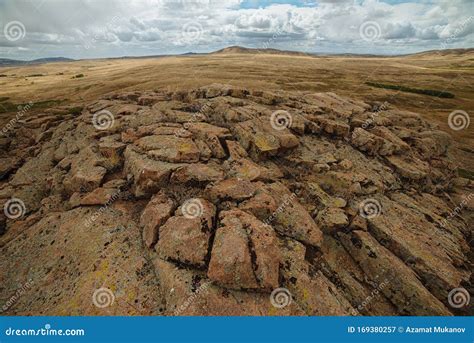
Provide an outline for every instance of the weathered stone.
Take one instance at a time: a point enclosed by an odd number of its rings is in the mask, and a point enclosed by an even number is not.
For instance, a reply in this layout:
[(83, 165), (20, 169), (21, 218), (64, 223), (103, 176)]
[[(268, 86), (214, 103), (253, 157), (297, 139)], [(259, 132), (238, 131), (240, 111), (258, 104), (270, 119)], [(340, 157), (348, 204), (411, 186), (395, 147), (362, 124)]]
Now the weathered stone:
[(353, 231), (349, 234), (340, 234), (344, 246), (361, 267), (371, 282), (378, 284), (383, 282), (387, 285), (380, 291), (395, 305), (401, 314), (428, 315), (450, 315), (450, 313), (442, 303), (431, 294), (421, 283), (414, 272), (388, 250), (379, 244), (369, 233), (362, 231)]
[(0, 180), (4, 179), (5, 178), (13, 171), (19, 166), (20, 160), (17, 158), (7, 157), (9, 158), (0, 158)]
[[(406, 196), (400, 194), (395, 197), (399, 202), (395, 202), (383, 197), (380, 202), (384, 214), (369, 219), (370, 232), (396, 255), (402, 259), (413, 261), (412, 267), (420, 277), (426, 281), (425, 285), (439, 300), (446, 301), (448, 290), (458, 287), (463, 281), (467, 281), (468, 275), (454, 266), (453, 262), (457, 260), (457, 264), (464, 264), (465, 260), (459, 243), (455, 243), (457, 235), (446, 230), (441, 231), (427, 219), (418, 213), (423, 211), (428, 215), (429, 212), (420, 208), (416, 201), (408, 200)], [(411, 208), (419, 208), (419, 212), (413, 212)], [(436, 243), (432, 240), (436, 236)]]
[(112, 141), (104, 141), (99, 144), (99, 150), (106, 159), (106, 165), (108, 170), (112, 170), (121, 166), (123, 162), (123, 151), (125, 150), (126, 144), (120, 142)]
[(208, 252), (208, 247), (213, 227), (213, 221), (216, 211), (215, 206), (204, 199), (196, 199), (184, 203), (179, 212), (183, 215), (169, 218), (163, 226), (159, 230), (159, 239), (155, 249), (163, 259), (169, 259), (194, 266), (201, 267), (205, 265)]
[(238, 160), (238, 159), (247, 157), (248, 155), (246, 151), (238, 142), (229, 140), (226, 140), (226, 145), (229, 152), (229, 155), (230, 159), (234, 160)]
[(277, 308), (273, 306), (269, 300), (268, 294), (262, 293), (224, 289), (216, 285), (202, 274), (194, 270), (184, 269), (180, 268), (173, 264), (158, 258), (154, 260), (155, 267), (160, 279), (160, 287), (166, 303), (166, 310), (165, 314), (170, 315), (231, 316), (246, 316), (297, 315), (304, 315), (305, 313), (294, 301), (282, 308)]
[(220, 138), (227, 138), (231, 137), (229, 129), (220, 127), (206, 123), (199, 122), (197, 123), (186, 123), (184, 126), (187, 130), (191, 132), (199, 138), (204, 140), (210, 137), (216, 136)]
[(325, 118), (318, 118), (316, 121), (326, 133), (340, 137), (344, 137), (348, 135), (349, 134), (350, 126), (344, 123), (337, 121)]
[(180, 167), (180, 165), (157, 161), (152, 160), (136, 152), (130, 147), (130, 146), (126, 148), (124, 155), (125, 160), (124, 170), (133, 176), (134, 184), (134, 192), (136, 196), (140, 197), (154, 193), (167, 183), (172, 171)]
[(224, 226), (217, 229), (212, 249), (211, 258), (208, 271), (208, 277), (223, 286), (235, 289), (247, 289), (258, 288), (258, 284), (254, 272), (251, 259), (251, 254), (249, 248), (249, 239), (244, 227), (239, 223), (233, 224), (229, 226)]
[(175, 136), (165, 135), (159, 136), (155, 135), (153, 136), (148, 136), (141, 138), (135, 142), (135, 144), (153, 158), (169, 162), (198, 162), (200, 154), (199, 150), (192, 140), (188, 138), (183, 138)]
[(109, 181), (104, 183), (102, 186), (104, 188), (113, 188), (120, 189), (126, 186), (127, 185), (127, 181), (123, 179), (113, 179)]
[(104, 164), (104, 159), (100, 157), (90, 146), (81, 150), (76, 159), (73, 160), (71, 164), (70, 176), (70, 183), (68, 186), (71, 190), (76, 191), (85, 190), (90, 191), (100, 186), (101, 182), (107, 171), (101, 164)]
[(230, 179), (220, 181), (211, 186), (207, 188), (207, 193), (212, 201), (231, 199), (236, 200), (243, 200), (247, 199), (251, 197), (255, 194), (257, 188), (257, 184), (246, 180)]
[(356, 215), (352, 220), (349, 226), (350, 229), (353, 230), (360, 230), (367, 231), (367, 220), (359, 215)]
[(80, 202), (80, 205), (104, 205), (112, 201), (118, 197), (120, 192), (116, 189), (110, 188), (97, 188), (83, 197)]
[(145, 244), (149, 249), (157, 242), (160, 228), (173, 213), (175, 206), (174, 201), (170, 199), (162, 193), (158, 193), (150, 200), (141, 215), (140, 220), (140, 224), (143, 229), (142, 236)]
[(429, 172), (427, 163), (420, 160), (414, 157), (398, 156), (390, 156), (386, 158), (390, 163), (402, 177), (412, 180), (419, 180), (425, 178)]
[(338, 164), (342, 169), (347, 170), (351, 170), (353, 166), (353, 164), (350, 160), (346, 159), (345, 159), (338, 163)]
[(328, 233), (332, 233), (338, 229), (344, 228), (349, 225), (349, 221), (347, 216), (343, 210), (339, 208), (326, 208), (318, 212), (317, 216), (316, 221), (323, 232)]
[(281, 183), (272, 183), (262, 187), (262, 191), (267, 193), (277, 201), (278, 205), (277, 209), (272, 213), (270, 217), (264, 218), (258, 218), (271, 225), (281, 234), (301, 241), (314, 246), (319, 246), (322, 240), (322, 233), (310, 215), (297, 199), (296, 194), (292, 193)]
[[(5, 314), (12, 315), (48, 315), (101, 314), (104, 310), (91, 305), (91, 291), (105, 286), (113, 291), (116, 301), (106, 310), (113, 315), (421, 315), (468, 314), (468, 306), (458, 309), (449, 306), (448, 294), (452, 289), (468, 286), (472, 277), (469, 263), (472, 211), (472, 183), (459, 179), (457, 168), (472, 169), (463, 165), (470, 147), (448, 149), (451, 138), (419, 115), (379, 104), (370, 105), (328, 93), (246, 90), (227, 85), (212, 85), (197, 89), (112, 93), (82, 109), (59, 106), (31, 110), (8, 133), (8, 140), (0, 138), (0, 178), (0, 209), (8, 199), (18, 198), (25, 204), (24, 214), (15, 220), (0, 212), (0, 246), (2, 250), (0, 298), (8, 298), (31, 276), (36, 288), (24, 293)], [(114, 125), (106, 130), (97, 130), (91, 121), (93, 114), (105, 110), (114, 114)], [(269, 293), (280, 287), (287, 288), (289, 304), (283, 308), (275, 307)], [(361, 205), (378, 200), (381, 210), (371, 216), (361, 212)], [(277, 110), (289, 113), (288, 123), (273, 115)], [(149, 256), (155, 260), (155, 271), (149, 264)]]
[(169, 259), (194, 266), (204, 266), (208, 248), (209, 234), (202, 231), (199, 219), (190, 219), (180, 216), (178, 217), (172, 217), (160, 228), (160, 237), (156, 249), (160, 257)]
[(207, 144), (203, 141), (198, 139), (195, 139), (194, 141), (200, 152), (200, 159), (203, 161), (208, 161), (213, 155), (212, 151), (211, 150)]
[(375, 126), (370, 132), (374, 134), (383, 138), (384, 141), (380, 149), (387, 153), (381, 153), (381, 155), (389, 155), (389, 152), (394, 153), (400, 153), (408, 151), (411, 147), (401, 139), (398, 136), (391, 132), (389, 128), (382, 126)]
[(311, 196), (312, 196), (325, 207), (330, 207), (341, 208), (345, 207), (347, 203), (346, 200), (345, 200), (341, 198), (333, 197), (326, 193), (317, 183), (311, 182), (307, 184), (308, 186), (309, 192)]
[(178, 168), (171, 176), (171, 181), (176, 183), (199, 182), (210, 182), (222, 180), (224, 177), (224, 172), (208, 164), (195, 163), (197, 164), (192, 164)]
[(284, 130), (278, 130), (272, 129), (269, 118), (268, 121), (261, 119), (254, 119), (237, 124), (234, 129), (237, 137), (242, 147), (248, 151), (257, 158), (262, 159), (272, 156), (283, 154), (295, 148), (299, 145), (299, 141), (297, 137), (292, 134), (286, 127)]
[[(220, 217), (221, 223), (224, 227), (218, 230), (242, 230), (245, 232), (250, 255), (254, 256), (254, 261), (252, 267), (254, 271), (254, 275), (259, 286), (258, 287), (266, 289), (270, 291), (278, 287), (279, 266), (280, 260), (276, 236), (273, 230), (270, 226), (264, 224), (252, 215), (239, 210), (225, 211), (220, 213)], [(232, 264), (231, 260), (219, 255), (218, 253), (222, 247), (216, 246), (216, 255), (213, 249), (211, 261), (217, 269), (221, 268), (226, 263)], [(243, 285), (239, 285), (240, 275), (235, 275), (232, 288), (253, 288)], [(228, 236), (233, 237), (233, 235), (224, 231), (224, 237)], [(225, 278), (222, 284), (229, 284), (229, 279)], [(220, 275), (215, 269), (210, 275)], [(216, 282), (218, 282), (222, 276), (217, 276)], [(247, 280), (247, 275), (243, 275), (242, 278)], [(226, 267), (239, 269), (238, 267), (226, 266)], [(231, 258), (235, 260), (235, 256), (231, 254)], [(235, 231), (240, 234), (241, 231)]]
[(371, 155), (377, 154), (381, 148), (384, 143), (383, 139), (361, 128), (355, 128), (352, 134), (351, 140), (351, 144), (356, 147), (362, 151), (366, 152)]
[(238, 207), (243, 210), (253, 214), (260, 219), (265, 218), (269, 218), (277, 209), (279, 205), (277, 200), (273, 198), (270, 194), (263, 192), (258, 191), (255, 196), (243, 202)]
[(253, 181), (274, 181), (284, 176), (283, 175), (280, 170), (276, 167), (269, 169), (257, 164), (249, 159), (242, 158), (232, 162), (232, 167), (229, 173), (230, 176), (234, 178)]
[(331, 236), (325, 236), (324, 242), (322, 246), (323, 255), (318, 264), (321, 268), (318, 273), (330, 276), (340, 287), (339, 289), (344, 291), (344, 296), (350, 301), (354, 308), (350, 313), (352, 315), (357, 315), (361, 314), (366, 315), (372, 314), (379, 315), (397, 315), (397, 310), (393, 305), (384, 295), (381, 290), (388, 285), (389, 280), (383, 280), (378, 283), (370, 282), (362, 269), (357, 264), (339, 241)]
[(221, 144), (220, 139), (225, 139), (230, 137), (230, 133), (227, 128), (223, 128), (206, 123), (187, 123), (183, 126), (191, 132), (198, 138), (206, 142), (212, 152), (213, 156), (217, 158), (222, 158), (226, 157), (225, 151)]
[(137, 99), (137, 103), (140, 105), (146, 106), (150, 106), (159, 101), (160, 101), (160, 97), (153, 96), (147, 95), (142, 95)]
[(319, 271), (316, 273), (310, 271), (310, 266), (305, 260), (306, 249), (302, 243), (289, 239), (281, 240), (280, 247), (282, 252), (283, 260), (281, 271), (283, 277), (285, 281), (285, 285), (290, 291), (295, 301), (310, 315), (347, 315), (351, 313), (353, 309), (348, 301), (338, 290), (334, 284), (330, 281)]

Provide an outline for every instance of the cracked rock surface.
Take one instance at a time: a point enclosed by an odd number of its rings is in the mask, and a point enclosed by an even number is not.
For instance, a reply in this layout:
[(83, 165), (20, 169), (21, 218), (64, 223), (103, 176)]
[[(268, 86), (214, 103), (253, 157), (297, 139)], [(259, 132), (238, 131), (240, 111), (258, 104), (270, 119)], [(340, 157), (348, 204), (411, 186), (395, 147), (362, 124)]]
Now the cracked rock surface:
[[(466, 288), (472, 295), (473, 182), (457, 177), (456, 164), (449, 156), (449, 137), (416, 114), (356, 101), (330, 93), (268, 93), (215, 84), (189, 91), (163, 92), (153, 91), (112, 94), (84, 106), (80, 114), (71, 114), (67, 107), (58, 107), (54, 113), (32, 113), (21, 128), (12, 132), (0, 153), (0, 202), (3, 208), (14, 197), (24, 204), (18, 217), (0, 214), (0, 301), (5, 304), (21, 289), (13, 304), (3, 309), (6, 314), (25, 315), (437, 315), (467, 314), (469, 309), (450, 306), (448, 293), (457, 288)], [(108, 289), (110, 300), (107, 306), (96, 306), (95, 290)], [(283, 288), (292, 296), (283, 304), (275, 306), (274, 291)], [(450, 214), (465, 199), (463, 216)], [(105, 121), (96, 122), (100, 115), (106, 114)]]

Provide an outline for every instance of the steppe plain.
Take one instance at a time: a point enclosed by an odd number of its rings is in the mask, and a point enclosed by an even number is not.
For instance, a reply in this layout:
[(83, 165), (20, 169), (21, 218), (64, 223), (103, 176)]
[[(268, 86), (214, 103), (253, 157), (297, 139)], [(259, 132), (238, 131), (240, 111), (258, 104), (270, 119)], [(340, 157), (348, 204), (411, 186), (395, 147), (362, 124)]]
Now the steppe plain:
[[(453, 307), (450, 291), (461, 288), (472, 295), (474, 136), (473, 124), (454, 131), (448, 124), (448, 117), (454, 110), (474, 114), (474, 50), (436, 51), (397, 57), (355, 56), (308, 56), (229, 48), (215, 54), (90, 60), (0, 68), (0, 126), (5, 129), (1, 138), (0, 204), (12, 198), (22, 199), (21, 217), (1, 217), (0, 298), (5, 314), (44, 315), (446, 315), (470, 313), (469, 303)], [(369, 86), (368, 82), (454, 93), (451, 99)], [(91, 124), (95, 113), (106, 110), (114, 116), (113, 126), (101, 131)], [(291, 126), (277, 129), (269, 124), (275, 110), (290, 114)], [(374, 199), (376, 206), (362, 213), (360, 204)], [(189, 219), (189, 199), (200, 216)], [(282, 299), (271, 298), (274, 290), (283, 288)], [(98, 299), (97, 290), (106, 292)], [(462, 203), (462, 210), (452, 215)]]

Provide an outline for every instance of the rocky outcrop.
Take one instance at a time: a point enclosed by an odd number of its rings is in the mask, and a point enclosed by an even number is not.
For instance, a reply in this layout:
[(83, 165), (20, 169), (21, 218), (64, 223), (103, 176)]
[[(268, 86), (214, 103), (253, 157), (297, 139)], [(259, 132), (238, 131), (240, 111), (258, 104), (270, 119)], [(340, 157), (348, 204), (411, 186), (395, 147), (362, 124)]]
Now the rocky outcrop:
[[(0, 300), (7, 302), (22, 284), (28, 283), (28, 289), (5, 313), (28, 315), (132, 315), (447, 315), (468, 313), (468, 306), (452, 306), (452, 290), (472, 291), (472, 181), (457, 176), (456, 161), (450, 160), (450, 137), (417, 115), (387, 105), (382, 108), (329, 93), (268, 92), (215, 84), (193, 90), (129, 92), (113, 94), (81, 107), (81, 114), (62, 107), (46, 113), (31, 113), (23, 125), (6, 138), (0, 138), (0, 203), (4, 208), (0, 216), (0, 276)], [(107, 306), (98, 306), (94, 294), (105, 289), (111, 300)]]

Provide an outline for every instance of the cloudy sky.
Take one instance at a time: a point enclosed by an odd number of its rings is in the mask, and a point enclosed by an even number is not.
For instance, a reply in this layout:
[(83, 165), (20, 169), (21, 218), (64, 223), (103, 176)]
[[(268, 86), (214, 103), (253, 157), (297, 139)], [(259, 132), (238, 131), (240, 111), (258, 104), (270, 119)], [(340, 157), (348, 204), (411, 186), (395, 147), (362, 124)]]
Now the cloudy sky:
[(87, 58), (173, 54), (191, 52), (208, 52), (232, 45), (260, 48), (272, 48), (321, 53), (356, 53), (399, 54), (434, 49), (474, 47), (474, 0), (294, 0), (290, 1), (246, 0), (0, 0), (0, 58), (29, 59), (58, 56), (73, 58)]

